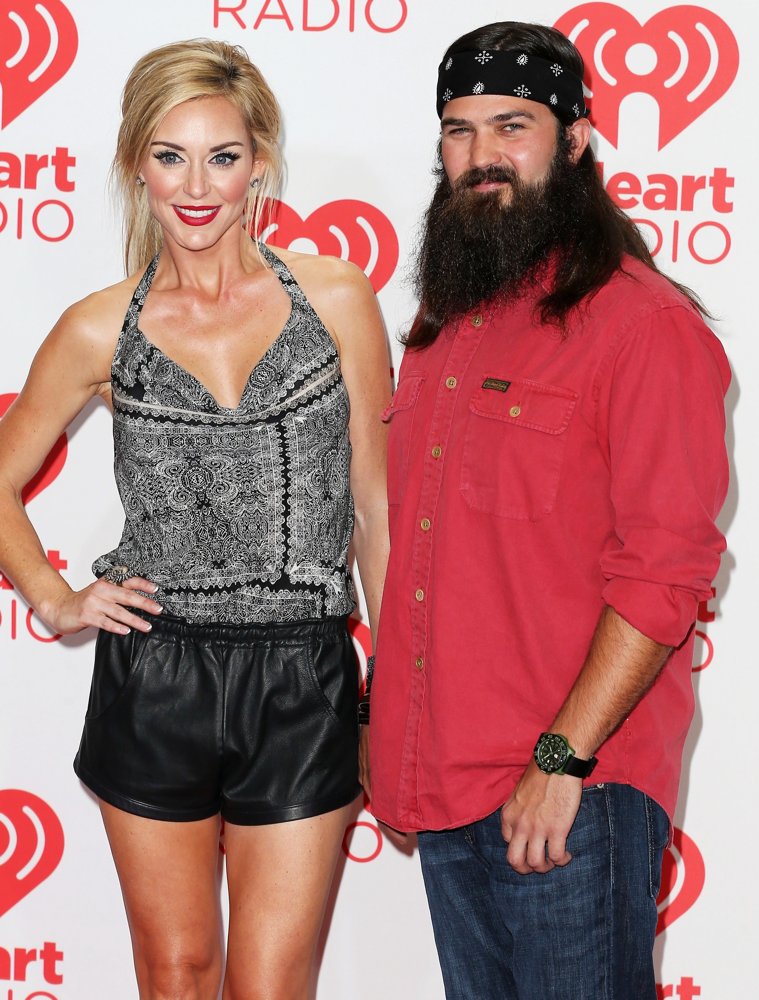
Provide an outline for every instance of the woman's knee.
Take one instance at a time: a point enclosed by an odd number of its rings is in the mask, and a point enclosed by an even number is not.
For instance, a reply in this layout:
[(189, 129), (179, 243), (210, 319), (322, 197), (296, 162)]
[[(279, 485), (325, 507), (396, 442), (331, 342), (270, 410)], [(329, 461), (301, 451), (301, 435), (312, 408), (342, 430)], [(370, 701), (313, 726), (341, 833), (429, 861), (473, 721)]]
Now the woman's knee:
[(135, 946), (135, 964), (141, 1000), (216, 1000), (222, 972), (221, 948), (208, 946), (192, 949), (181, 949), (173, 952), (160, 950), (153, 947), (142, 948)]
[(260, 971), (255, 975), (236, 976), (228, 970), (224, 985), (223, 1000), (307, 1000), (311, 995), (310, 988), (313, 976), (313, 970), (310, 963), (305, 967), (296, 965), (277, 969), (271, 969), (266, 972)]

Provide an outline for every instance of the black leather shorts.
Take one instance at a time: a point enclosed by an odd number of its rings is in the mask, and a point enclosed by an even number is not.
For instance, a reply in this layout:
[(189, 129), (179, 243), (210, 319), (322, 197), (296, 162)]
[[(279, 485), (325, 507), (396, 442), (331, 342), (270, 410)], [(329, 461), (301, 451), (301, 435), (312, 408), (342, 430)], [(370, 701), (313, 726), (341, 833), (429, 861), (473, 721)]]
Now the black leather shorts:
[(350, 803), (360, 792), (357, 773), (357, 703), (359, 678), (356, 656), (344, 618), (259, 626), (193, 625), (165, 616), (156, 616), (150, 633), (134, 631), (125, 636), (99, 631), (93, 679), (82, 739), (73, 768), (82, 781), (101, 799), (128, 812), (155, 819), (178, 821), (200, 820), (219, 813), (230, 822), (245, 825), (275, 823), (317, 815)]

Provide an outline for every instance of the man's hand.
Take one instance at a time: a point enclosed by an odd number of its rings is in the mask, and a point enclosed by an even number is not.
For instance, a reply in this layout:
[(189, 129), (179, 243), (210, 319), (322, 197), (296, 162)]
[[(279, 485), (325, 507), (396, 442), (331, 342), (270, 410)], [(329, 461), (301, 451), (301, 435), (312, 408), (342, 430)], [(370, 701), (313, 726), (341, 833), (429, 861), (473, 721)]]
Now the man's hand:
[(501, 828), (504, 841), (508, 844), (507, 861), (519, 874), (544, 873), (556, 867), (570, 863), (572, 855), (566, 850), (566, 840), (580, 806), (583, 780), (567, 775), (546, 775), (532, 761), (525, 771), (514, 792), (501, 811)]
[[(581, 759), (588, 759), (628, 715), (654, 682), (672, 649), (639, 632), (611, 607), (605, 607), (600, 616), (587, 658), (572, 688), (553, 722), (545, 726), (546, 731), (564, 734)], [(572, 857), (566, 849), (566, 841), (579, 809), (582, 791), (582, 779), (568, 775), (544, 774), (531, 760), (508, 803), (503, 806), (501, 816), (502, 835), (508, 844), (507, 861), (518, 873), (543, 872), (568, 864)]]

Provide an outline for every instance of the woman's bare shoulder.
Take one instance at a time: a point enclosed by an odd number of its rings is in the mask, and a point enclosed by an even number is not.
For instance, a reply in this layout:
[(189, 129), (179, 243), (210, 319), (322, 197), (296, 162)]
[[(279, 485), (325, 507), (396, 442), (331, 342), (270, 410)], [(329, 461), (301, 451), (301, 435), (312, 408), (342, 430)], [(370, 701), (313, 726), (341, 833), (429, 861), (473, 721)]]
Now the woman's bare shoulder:
[(304, 282), (314, 283), (321, 287), (336, 285), (364, 289), (371, 286), (363, 271), (353, 263), (334, 256), (303, 253), (275, 247), (272, 251), (286, 264), (300, 285)]
[(87, 339), (110, 340), (115, 332), (117, 338), (136, 287), (141, 276), (140, 272), (112, 285), (93, 292), (69, 306), (62, 315), (56, 327), (70, 337), (81, 336)]
[(277, 253), (289, 269), (335, 342), (342, 357), (353, 341), (364, 342), (375, 341), (383, 351), (385, 347), (385, 333), (376, 297), (370, 281), (362, 270), (353, 263), (335, 257), (297, 253), (293, 251), (276, 249)]
[(42, 344), (35, 359), (34, 369), (57, 371), (76, 383), (103, 386), (109, 383), (112, 359), (129, 304), (141, 274), (135, 274), (117, 283), (89, 294), (66, 309)]

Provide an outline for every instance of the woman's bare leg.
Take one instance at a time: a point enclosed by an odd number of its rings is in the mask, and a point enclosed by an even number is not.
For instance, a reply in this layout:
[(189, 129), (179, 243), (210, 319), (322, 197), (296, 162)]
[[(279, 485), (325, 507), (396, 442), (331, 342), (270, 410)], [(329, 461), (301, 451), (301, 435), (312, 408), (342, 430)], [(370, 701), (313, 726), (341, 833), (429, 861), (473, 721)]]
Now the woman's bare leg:
[(121, 886), (131, 933), (140, 1000), (217, 1000), (222, 974), (222, 929), (219, 902), (219, 817), (188, 823), (156, 821), (133, 815), (101, 802), (100, 806)]
[(230, 912), (227, 964), (222, 1000), (307, 1000), (318, 937), (345, 828), (354, 810), (353, 805), (313, 818), (263, 826), (224, 825)]

